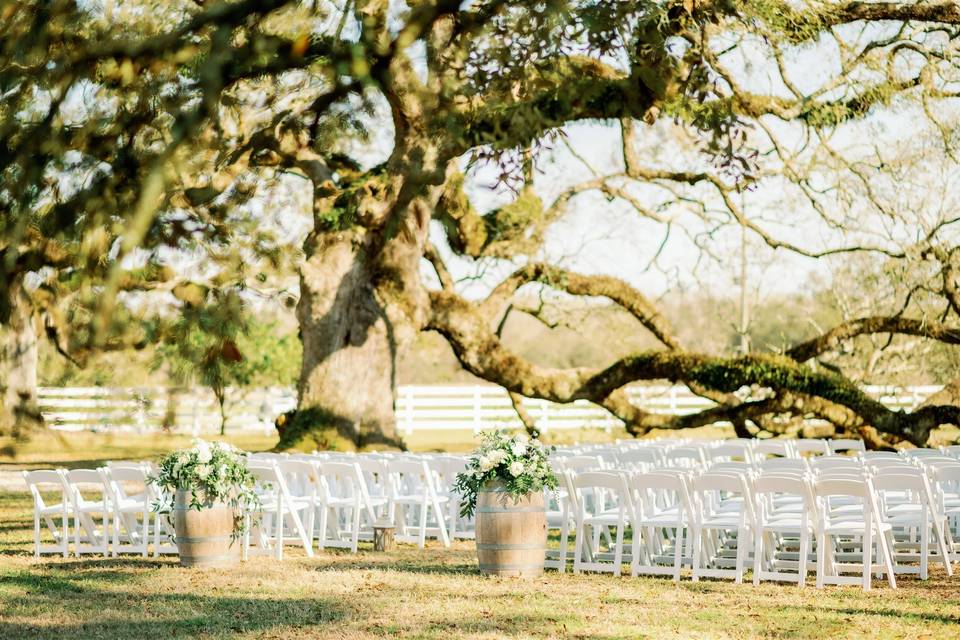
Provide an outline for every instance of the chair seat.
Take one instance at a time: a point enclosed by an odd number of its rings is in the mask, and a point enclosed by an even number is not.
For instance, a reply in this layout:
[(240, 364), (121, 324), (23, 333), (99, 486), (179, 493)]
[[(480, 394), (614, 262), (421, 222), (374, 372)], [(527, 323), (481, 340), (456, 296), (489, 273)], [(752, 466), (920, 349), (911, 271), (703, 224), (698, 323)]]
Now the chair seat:
[(93, 501), (79, 500), (75, 506), (76, 511), (84, 513), (102, 513), (108, 510), (103, 500), (97, 501)]
[[(597, 515), (585, 517), (582, 521), (586, 524), (592, 525), (611, 526), (617, 525), (620, 521), (619, 515), (616, 513), (602, 513)], [(628, 519), (624, 521), (628, 524), (630, 523)]]
[(737, 529), (741, 526), (741, 519), (739, 513), (733, 513), (729, 514), (716, 514), (712, 516), (706, 517), (699, 523), (702, 528), (714, 528)]
[(812, 524), (808, 521), (806, 527), (804, 527), (802, 518), (798, 517), (783, 517), (768, 520), (760, 525), (760, 530), (782, 533), (789, 533), (800, 534), (805, 528), (812, 531)]
[[(850, 520), (830, 523), (825, 526), (826, 533), (833, 535), (839, 534), (862, 535), (866, 529), (866, 525), (864, 521), (860, 520)], [(892, 528), (890, 524), (886, 523), (879, 523), (879, 527), (882, 532), (890, 531)]]
[(125, 498), (120, 500), (118, 504), (114, 506), (116, 510), (122, 513), (139, 513), (150, 509), (149, 504), (145, 503), (143, 499)]
[(64, 510), (64, 503), (60, 502), (61, 503), (52, 504), (38, 510), (39, 514), (43, 515), (62, 514), (65, 510), (67, 514), (72, 514), (73, 510), (72, 506), (68, 504)]

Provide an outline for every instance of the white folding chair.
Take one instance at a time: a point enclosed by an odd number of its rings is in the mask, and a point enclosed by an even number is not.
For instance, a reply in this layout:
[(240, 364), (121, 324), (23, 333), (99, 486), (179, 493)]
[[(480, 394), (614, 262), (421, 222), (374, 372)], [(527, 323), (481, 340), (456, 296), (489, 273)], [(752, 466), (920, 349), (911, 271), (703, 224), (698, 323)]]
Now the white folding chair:
[[(625, 477), (621, 472), (593, 471), (572, 475), (572, 487), (575, 493), (577, 505), (573, 572), (589, 571), (610, 572), (617, 576), (621, 575), (624, 552), (624, 535), (626, 527), (630, 525), (635, 512), (630, 490)], [(615, 526), (616, 532), (612, 540), (612, 562), (602, 560), (599, 546), (601, 530), (608, 530)], [(593, 534), (593, 545), (590, 549), (589, 559), (585, 559), (586, 545), (591, 545), (588, 541), (587, 527), (591, 527)], [(593, 501), (586, 501), (584, 492), (590, 490), (594, 495)], [(597, 499), (596, 495), (602, 495), (604, 499)]]
[(570, 532), (576, 525), (576, 514), (579, 508), (576, 499), (576, 494), (572, 486), (569, 472), (556, 472), (555, 476), (558, 486), (556, 491), (545, 490), (546, 517), (548, 530), (559, 530), (560, 538), (558, 550), (548, 548), (545, 557), (544, 567), (554, 569), (563, 574), (566, 569)]
[[(632, 474), (629, 480), (629, 487), (634, 492), (633, 499), (635, 510), (633, 521), (634, 528), (631, 543), (631, 572), (634, 576), (642, 574), (671, 575), (674, 581), (679, 581), (683, 560), (684, 541), (689, 546), (688, 530), (694, 518), (694, 511), (686, 476), (682, 473), (663, 470)], [(668, 546), (673, 543), (672, 552)], [(672, 555), (672, 565), (668, 562)]]
[(951, 560), (960, 560), (960, 464), (948, 466), (936, 466), (929, 471), (936, 504), (936, 511), (943, 516), (943, 534), (951, 555)]
[[(753, 480), (753, 494), (755, 498), (757, 524), (754, 536), (754, 556), (753, 581), (756, 586), (761, 580), (794, 581), (802, 588), (805, 584), (813, 536), (816, 529), (816, 509), (811, 487), (806, 478), (778, 475), (761, 475)], [(796, 573), (782, 571), (778, 568), (788, 564), (785, 558), (777, 557), (787, 538), (800, 538)]]
[(809, 453), (815, 456), (828, 456), (833, 453), (827, 441), (820, 439), (805, 438), (803, 439), (798, 439), (793, 442), (793, 447), (797, 454)]
[(774, 438), (754, 441), (753, 453), (755, 461), (761, 461), (765, 459), (769, 456), (778, 456), (786, 458), (795, 458), (797, 455), (790, 440)]
[[(74, 552), (78, 557), (84, 553), (96, 553), (106, 556), (109, 552), (110, 518), (110, 503), (108, 483), (101, 470), (85, 469), (74, 469), (66, 472), (64, 476), (72, 499), (74, 514)], [(100, 521), (98, 526), (97, 515)]]
[[(283, 475), (274, 462), (265, 464), (249, 464), (248, 469), (256, 479), (257, 484), (256, 489), (261, 501), (260, 514), (261, 520), (257, 527), (257, 546), (259, 551), (270, 553), (271, 546), (274, 557), (278, 560), (282, 560), (285, 541), (284, 531), (286, 520), (303, 546), (308, 557), (313, 557), (312, 542), (308, 536), (301, 517), (301, 512), (308, 509), (309, 505), (302, 501), (294, 501), (286, 485)], [(243, 544), (243, 558), (247, 560), (250, 550), (251, 527), (252, 514), (245, 514), (247, 524)]]
[(731, 462), (741, 462), (749, 464), (753, 462), (753, 444), (748, 440), (734, 440), (730, 441), (723, 441), (710, 447), (705, 451), (705, 455), (711, 463)]
[[(874, 548), (886, 574), (891, 588), (896, 588), (891, 548), (892, 536), (892, 526), (882, 522), (873, 486), (869, 478), (860, 480), (848, 479), (820, 479), (814, 481), (814, 491), (817, 501), (817, 570), (816, 587), (821, 588), (826, 584), (852, 585), (861, 584), (864, 590), (870, 590), (873, 570)], [(861, 561), (860, 565), (842, 564), (834, 560), (839, 538), (858, 541), (861, 548)], [(859, 568), (861, 576), (842, 575), (843, 571), (851, 571)]]
[(668, 451), (664, 454), (664, 466), (668, 468), (678, 468), (701, 469), (707, 467), (707, 458), (703, 447), (699, 446), (686, 446), (672, 449)]
[(453, 488), (457, 475), (467, 470), (467, 459), (463, 457), (450, 455), (441, 455), (428, 460), (428, 465), (434, 472), (439, 495), (444, 496), (448, 499), (447, 506), (448, 510), (447, 519), (449, 526), (449, 535), (451, 539), (475, 539), (475, 532), (472, 519), (461, 518), (459, 514), (460, 502), (460, 497)]
[[(37, 471), (23, 471), (23, 478), (33, 498), (34, 532), (34, 557), (46, 553), (62, 554), (65, 559), (69, 554), (69, 519), (74, 516), (73, 502), (70, 490), (60, 470), (39, 470)], [(42, 539), (41, 520), (53, 538), (54, 544), (44, 544)], [(55, 502), (47, 503), (43, 496), (45, 494), (56, 494)], [(55, 522), (58, 517), (61, 523)]]
[(361, 469), (356, 462), (329, 462), (325, 461), (315, 464), (319, 478), (319, 487), (317, 507), (319, 518), (317, 533), (319, 549), (328, 547), (347, 548), (356, 553), (362, 532), (362, 524), (366, 521), (368, 530), (372, 533), (372, 527), (377, 517), (372, 504)]
[[(394, 508), (391, 502), (390, 475), (388, 471), (386, 461), (392, 457), (381, 453), (358, 456), (354, 462), (360, 469), (369, 502), (369, 508), (371, 512), (369, 526), (364, 527), (364, 517), (361, 521), (360, 539), (373, 539), (372, 525), (374, 521), (381, 520), (394, 521)], [(457, 529), (458, 537), (468, 538), (473, 536), (474, 532), (470, 530)], [(461, 526), (467, 526), (466, 522), (460, 519)]]
[(781, 473), (788, 472), (799, 475), (805, 475), (809, 473), (810, 469), (810, 463), (804, 458), (787, 458), (781, 457), (761, 460), (755, 465), (760, 473), (775, 472)]
[(618, 468), (625, 471), (644, 470), (648, 468), (661, 465), (663, 461), (663, 457), (662, 453), (658, 448), (650, 447), (644, 447), (625, 450), (618, 453)]
[(606, 465), (602, 458), (596, 455), (579, 455), (575, 456), (569, 456), (556, 458), (553, 462), (562, 470), (576, 474), (576, 473), (600, 470), (604, 470)]
[(861, 473), (863, 469), (862, 461), (856, 458), (845, 456), (835, 456), (819, 456), (814, 458), (809, 461), (811, 471), (816, 474), (828, 470), (846, 470), (852, 472)]
[(857, 439), (832, 439), (827, 441), (831, 451), (833, 454), (850, 451), (857, 452), (861, 452), (866, 451), (865, 443), (861, 440)]
[[(438, 495), (434, 481), (434, 477), (424, 460), (406, 459), (394, 459), (387, 462), (390, 476), (391, 501), (394, 506), (397, 531), (395, 539), (402, 542), (414, 542), (422, 549), (429, 530), (435, 532), (445, 547), (449, 547), (450, 543), (445, 522), (443, 504), (447, 502), (448, 498)], [(411, 521), (413, 508), (418, 510), (417, 524), (412, 526)], [(433, 526), (429, 526), (431, 512), (434, 518)], [(415, 528), (416, 534), (408, 533), (411, 528)]]
[[(933, 533), (938, 554), (948, 576), (952, 575), (950, 555), (944, 533), (946, 516), (938, 511), (926, 474), (917, 469), (910, 473), (894, 472), (879, 474), (871, 480), (878, 495), (878, 504), (884, 521), (894, 527), (893, 561), (895, 573), (918, 573), (921, 579), (927, 579), (930, 547), (929, 533)], [(900, 564), (901, 550), (916, 548), (919, 553), (919, 567)], [(896, 539), (897, 530), (902, 531), (900, 540)]]
[(150, 539), (150, 500), (147, 488), (147, 476), (142, 466), (123, 466), (115, 465), (104, 470), (104, 474), (108, 481), (110, 507), (113, 517), (112, 557), (124, 552), (139, 553), (147, 558)]
[[(315, 465), (311, 462), (303, 459), (297, 459), (292, 456), (288, 459), (275, 461), (275, 466), (283, 477), (291, 504), (296, 505), (295, 511), (299, 512), (303, 528), (311, 547), (314, 535), (314, 519), (316, 508), (318, 503), (319, 483)], [(285, 519), (285, 539), (294, 539), (299, 535), (296, 529), (296, 522), (294, 518), (290, 517)]]
[[(742, 583), (749, 551), (750, 537), (755, 525), (752, 496), (745, 476), (737, 473), (719, 472), (708, 472), (693, 479), (691, 485), (691, 495), (696, 505), (696, 517), (691, 527), (693, 580), (697, 581), (702, 577), (733, 577), (736, 583)], [(736, 551), (733, 570), (724, 566), (729, 566), (729, 558), (723, 553), (730, 549), (730, 545), (735, 545)], [(712, 531), (715, 535), (706, 537)]]

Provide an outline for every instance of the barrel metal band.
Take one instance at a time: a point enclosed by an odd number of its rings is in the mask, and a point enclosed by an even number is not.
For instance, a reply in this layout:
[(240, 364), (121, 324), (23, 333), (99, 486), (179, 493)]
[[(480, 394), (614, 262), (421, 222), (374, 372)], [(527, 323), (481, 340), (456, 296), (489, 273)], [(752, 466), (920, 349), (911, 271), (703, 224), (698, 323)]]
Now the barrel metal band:
[(229, 533), (225, 535), (213, 536), (177, 536), (177, 542), (196, 543), (214, 542), (233, 538)]
[(531, 507), (519, 508), (510, 508), (488, 507), (482, 506), (477, 508), (477, 512), (482, 513), (543, 513), (545, 512), (543, 507), (537, 507), (529, 508)]
[(235, 554), (222, 554), (220, 555), (186, 556), (188, 563), (194, 565), (231, 560), (235, 558)]
[(477, 543), (475, 548), (482, 550), (543, 550), (546, 548), (544, 544), (536, 543)]
[(543, 569), (543, 565), (539, 563), (497, 564), (480, 563), (479, 567), (481, 571), (485, 570), (498, 571), (511, 571), (515, 570), (519, 571), (530, 570), (536, 570)]

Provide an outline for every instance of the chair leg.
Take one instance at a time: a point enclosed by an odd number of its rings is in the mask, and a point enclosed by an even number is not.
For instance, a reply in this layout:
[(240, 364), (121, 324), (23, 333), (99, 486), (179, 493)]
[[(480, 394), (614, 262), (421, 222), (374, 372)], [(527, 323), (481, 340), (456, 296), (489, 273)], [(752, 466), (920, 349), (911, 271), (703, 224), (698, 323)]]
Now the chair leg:
[(426, 523), (428, 506), (426, 500), (420, 504), (418, 543), (418, 548), (423, 549), (425, 545), (426, 531)]
[(763, 563), (765, 559), (763, 558), (764, 544), (764, 532), (760, 529), (755, 537), (754, 542), (753, 582), (754, 586), (758, 586), (760, 583), (760, 575)]
[(359, 503), (354, 506), (353, 512), (352, 528), (351, 551), (356, 554), (358, 548), (358, 544), (360, 525), (361, 506)]
[(63, 557), (65, 558), (69, 557), (69, 518), (66, 510), (64, 510), (61, 524), (62, 528), (63, 553)]
[(935, 532), (939, 550), (942, 556), (946, 572), (949, 577), (953, 575), (951, 555), (946, 544), (944, 529), (948, 527), (948, 523), (944, 520), (941, 528), (941, 524), (937, 522), (936, 517), (934, 517), (933, 524), (933, 528)]
[(824, 585), (824, 576), (826, 561), (826, 548), (829, 542), (827, 534), (821, 529), (817, 537), (817, 555), (816, 578), (816, 589), (822, 589)]
[[(40, 531), (40, 517), (37, 511), (37, 507), (35, 504), (34, 509), (34, 558), (40, 558), (40, 552), (41, 538)], [(66, 546), (65, 539), (64, 541), (64, 547)]]
[(328, 516), (330, 509), (325, 505), (323, 505), (320, 510), (319, 529), (318, 550), (322, 550), (325, 548), (327, 528), (328, 528)]
[(807, 565), (811, 535), (809, 530), (805, 529), (801, 531), (800, 538), (798, 573), (798, 585), (801, 589), (805, 586), (807, 571)]
[(575, 533), (574, 556), (573, 573), (578, 574), (580, 573), (582, 562), (582, 553), (585, 524), (577, 522)]
[(274, 517), (275, 523), (275, 533), (274, 537), (275, 541), (275, 556), (277, 560), (282, 561), (284, 548), (284, 524), (282, 511), (279, 508)]
[(747, 555), (747, 551), (749, 544), (749, 533), (747, 529), (742, 528), (738, 530), (735, 584), (742, 584), (745, 571), (745, 566)]
[(74, 518), (74, 531), (75, 553), (78, 558), (79, 558), (81, 554), (80, 547), (80, 516), (78, 512)]
[(439, 502), (435, 500), (433, 503), (433, 507), (437, 520), (439, 531), (439, 536), (445, 548), (450, 546), (451, 537), (448, 534), (441, 506)]
[(618, 523), (616, 533), (614, 555), (614, 576), (621, 576), (622, 566), (623, 538), (624, 534), (624, 524), (622, 521)]
[(673, 580), (678, 583), (680, 581), (680, 577), (682, 564), (682, 555), (684, 543), (684, 536), (686, 529), (679, 525), (676, 529), (674, 553), (674, 569)]
[[(896, 589), (896, 583), (894, 567), (894, 562), (892, 556), (892, 540), (888, 541), (886, 537), (882, 533), (878, 533), (878, 544), (882, 558), (886, 568), (888, 578), (888, 582), (891, 588)], [(889, 536), (892, 538), (892, 529)]]
[[(862, 545), (862, 574), (863, 588), (865, 591), (870, 590), (872, 579), (873, 536), (872, 523), (869, 515), (866, 520), (866, 525)], [(878, 546), (883, 545), (882, 534), (877, 541)]]
[(920, 533), (921, 556), (920, 557), (920, 579), (924, 580), (928, 579), (929, 542), (929, 534), (930, 524), (928, 515), (925, 507), (923, 508), (922, 527)]
[(564, 573), (565, 571), (568, 542), (569, 525), (568, 516), (564, 509), (561, 515), (562, 520), (560, 541), (559, 560), (559, 565), (558, 569), (559, 573)]
[(694, 527), (691, 532), (691, 536), (693, 541), (692, 550), (692, 582), (699, 582), (699, 577), (701, 558), (702, 531), (699, 527)]

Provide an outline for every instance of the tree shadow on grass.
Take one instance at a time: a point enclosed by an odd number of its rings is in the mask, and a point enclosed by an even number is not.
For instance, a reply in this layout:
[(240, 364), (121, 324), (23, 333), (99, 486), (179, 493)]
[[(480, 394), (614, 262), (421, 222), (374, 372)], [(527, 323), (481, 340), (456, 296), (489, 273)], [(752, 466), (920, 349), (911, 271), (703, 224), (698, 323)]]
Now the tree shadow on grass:
[(265, 633), (280, 626), (294, 638), (300, 630), (332, 623), (344, 618), (348, 613), (341, 603), (330, 598), (268, 598), (200, 595), (189, 593), (154, 593), (138, 591), (110, 591), (88, 588), (59, 577), (14, 575), (1, 577), (2, 582), (16, 582), (27, 588), (29, 596), (25, 598), (14, 597), (4, 604), (5, 619), (0, 622), (0, 638), (94, 638), (129, 639), (184, 637), (201, 633), (205, 636), (221, 636), (236, 633)]
[(476, 575), (480, 576), (476, 563), (450, 564), (446, 563), (426, 562), (416, 560), (404, 561), (387, 560), (382, 562), (361, 561), (345, 562), (339, 561), (315, 567), (316, 572), (342, 571), (347, 570), (370, 571), (390, 571), (408, 573), (460, 576)]
[(906, 621), (911, 620), (955, 626), (960, 630), (960, 615), (945, 614), (892, 609), (844, 608), (815, 606), (811, 605), (802, 608), (820, 614), (826, 613), (847, 616), (872, 616), (897, 619)]

